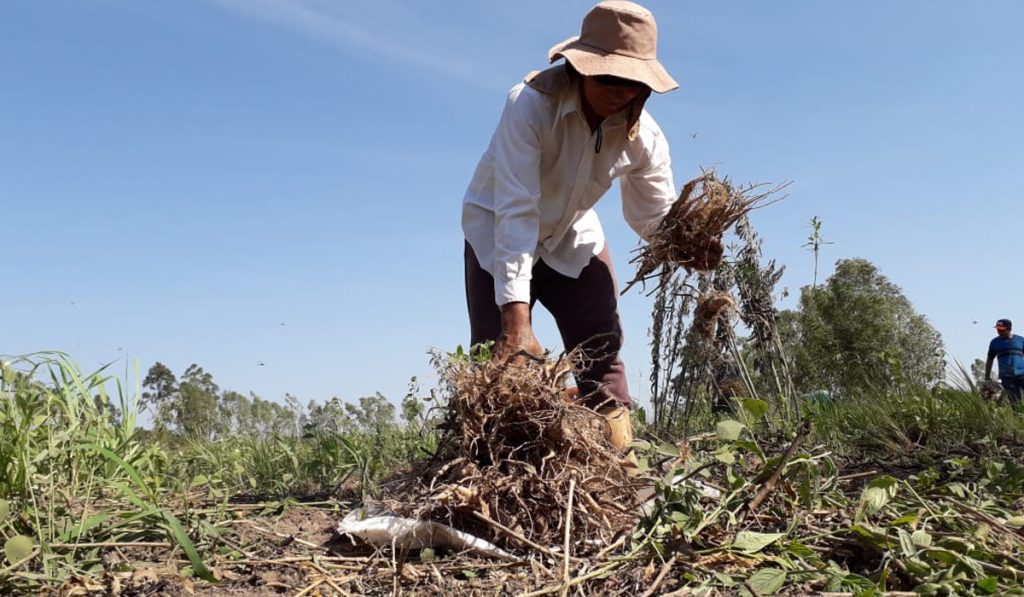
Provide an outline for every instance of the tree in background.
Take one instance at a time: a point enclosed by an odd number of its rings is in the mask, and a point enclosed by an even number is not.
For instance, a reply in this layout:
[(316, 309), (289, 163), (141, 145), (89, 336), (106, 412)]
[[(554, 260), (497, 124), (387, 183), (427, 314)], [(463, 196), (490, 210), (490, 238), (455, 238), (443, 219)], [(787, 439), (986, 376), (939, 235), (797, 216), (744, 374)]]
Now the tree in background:
[(376, 435), (381, 435), (385, 429), (395, 424), (395, 418), (396, 410), (394, 405), (389, 402), (385, 396), (378, 392), (373, 396), (359, 398), (359, 406), (347, 403), (345, 405), (346, 414), (351, 418), (351, 423), (355, 428), (369, 431)]
[(186, 370), (178, 387), (178, 403), (176, 411), (176, 421), (181, 432), (190, 439), (211, 439), (224, 430), (223, 425), (218, 416), (218, 398), (220, 391), (211, 374), (196, 364), (192, 364)]
[(922, 315), (918, 314), (899, 288), (880, 273), (876, 266), (864, 259), (845, 259), (837, 262), (835, 271), (822, 287), (803, 287), (798, 310), (784, 312), (779, 320), (783, 340), (793, 360), (792, 374), (797, 388), (802, 391), (828, 389), (840, 395), (849, 395), (866, 388), (890, 388), (902, 383), (930, 386), (944, 379), (945, 357), (941, 336)]
[[(342, 434), (362, 434), (380, 438), (397, 428), (396, 407), (380, 393), (360, 398), (357, 404), (346, 403), (336, 397), (322, 404), (310, 400), (304, 407), (297, 397), (286, 393), (283, 402), (264, 399), (254, 394), (247, 396), (233, 390), (222, 390), (216, 383), (212, 375), (197, 364), (189, 365), (179, 381), (166, 365), (157, 362), (149, 370), (143, 382), (142, 405), (151, 412), (156, 430), (168, 437), (193, 440), (212, 440), (240, 434), (258, 439), (281, 438), (296, 438), (311, 432)], [(402, 404), (403, 420), (408, 428), (413, 422), (421, 429), (426, 417), (424, 406), (415, 395), (414, 383)]]
[(149, 370), (142, 384), (145, 390), (142, 394), (142, 407), (150, 412), (153, 418), (154, 426), (157, 430), (168, 430), (176, 424), (175, 409), (177, 408), (178, 394), (177, 380), (173, 372), (164, 364), (156, 362)]

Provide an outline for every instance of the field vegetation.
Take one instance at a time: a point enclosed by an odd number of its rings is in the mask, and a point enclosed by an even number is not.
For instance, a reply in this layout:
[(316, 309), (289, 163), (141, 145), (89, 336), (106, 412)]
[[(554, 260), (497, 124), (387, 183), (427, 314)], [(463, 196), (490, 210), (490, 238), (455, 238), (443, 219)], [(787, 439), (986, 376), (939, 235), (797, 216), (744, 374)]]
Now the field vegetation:
[[(1024, 427), (1020, 414), (1002, 400), (982, 398), (976, 373), (963, 367), (948, 377), (941, 336), (874, 264), (861, 259), (840, 260), (828, 280), (803, 287), (796, 309), (780, 312), (775, 305), (782, 268), (762, 261), (758, 236), (743, 217), (729, 260), (709, 274), (664, 273), (653, 290), (651, 396), (649, 407), (636, 411), (638, 465), (652, 493), (630, 530), (597, 546), (541, 545), (539, 550), (514, 540), (527, 531), (505, 528), (514, 561), (490, 561), (464, 554), (368, 548), (332, 533), (336, 522), (365, 501), (393, 497), (394, 480), (437, 454), (467, 454), (444, 442), (451, 388), (422, 391), (413, 380), (407, 396), (394, 402), (378, 394), (350, 402), (274, 401), (219, 388), (212, 374), (196, 364), (177, 375), (161, 362), (121, 380), (108, 369), (83, 373), (67, 355), (57, 352), (3, 357), (0, 377), (0, 594), (266, 594), (384, 594), (859, 595), (1024, 595)], [(599, 525), (600, 511), (574, 501), (575, 479), (566, 495), (535, 494), (566, 512), (553, 518)], [(439, 365), (475, 375), (462, 349), (439, 357)], [(523, 485), (538, 474), (524, 465)], [(814, 258), (823, 245), (818, 221)], [(494, 486), (494, 500), (507, 498)]]

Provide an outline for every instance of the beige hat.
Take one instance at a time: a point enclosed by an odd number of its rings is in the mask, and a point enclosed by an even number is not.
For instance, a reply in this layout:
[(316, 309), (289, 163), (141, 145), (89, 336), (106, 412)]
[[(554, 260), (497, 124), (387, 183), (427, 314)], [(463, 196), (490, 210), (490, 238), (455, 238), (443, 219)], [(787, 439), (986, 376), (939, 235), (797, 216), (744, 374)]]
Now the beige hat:
[(678, 84), (658, 61), (656, 56), (657, 36), (657, 27), (653, 16), (649, 10), (635, 3), (624, 0), (606, 0), (595, 5), (584, 18), (580, 35), (569, 39), (551, 48), (548, 59), (552, 62), (563, 56), (579, 73), (587, 76), (612, 75), (644, 83), (655, 92), (664, 93), (677, 88)]

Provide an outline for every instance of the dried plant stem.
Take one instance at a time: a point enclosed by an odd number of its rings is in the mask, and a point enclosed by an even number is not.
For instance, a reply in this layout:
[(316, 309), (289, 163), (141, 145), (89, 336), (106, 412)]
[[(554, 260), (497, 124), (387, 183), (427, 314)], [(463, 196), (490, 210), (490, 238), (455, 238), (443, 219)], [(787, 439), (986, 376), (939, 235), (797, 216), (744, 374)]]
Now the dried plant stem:
[(811, 430), (811, 424), (809, 419), (805, 419), (798, 431), (796, 436), (790, 444), (774, 470), (740, 514), (739, 518), (742, 520), (746, 514), (756, 511), (764, 500), (771, 494), (782, 475), (785, 468)]
[(678, 555), (673, 555), (662, 567), (659, 573), (647, 590), (640, 597), (650, 597), (654, 595), (677, 560)]
[(528, 539), (522, 535), (508, 528), (478, 512), (473, 512), (474, 516), (498, 530), (506, 534), (527, 546), (537, 550), (553, 558), (558, 558), (558, 554), (551, 549), (534, 542)]
[(572, 514), (574, 494), (576, 485), (576, 481), (573, 477), (570, 482), (565, 520), (566, 520), (563, 547), (563, 580), (565, 584), (562, 593), (563, 597), (567, 594), (569, 586), (570, 550), (571, 543), (570, 542), (572, 526)]

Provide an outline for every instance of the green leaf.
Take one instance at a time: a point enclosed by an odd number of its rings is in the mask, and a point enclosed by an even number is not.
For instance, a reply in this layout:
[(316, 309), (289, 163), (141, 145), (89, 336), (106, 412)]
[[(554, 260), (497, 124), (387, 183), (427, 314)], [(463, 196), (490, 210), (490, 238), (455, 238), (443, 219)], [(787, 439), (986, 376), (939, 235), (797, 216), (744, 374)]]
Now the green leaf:
[(916, 530), (911, 536), (913, 544), (919, 547), (928, 547), (932, 545), (932, 538), (930, 534), (923, 530)]
[(90, 450), (98, 452), (122, 468), (129, 476), (135, 484), (138, 487), (155, 501), (155, 499), (147, 484), (143, 481), (142, 477), (134, 467), (112, 451), (104, 447), (94, 444), (87, 444), (80, 447), (84, 450)]
[(849, 528), (849, 532), (858, 535), (862, 538), (868, 540), (873, 545), (881, 547), (886, 545), (887, 543), (886, 535), (859, 524), (854, 524)]
[(859, 520), (865, 516), (869, 516), (875, 514), (887, 505), (891, 498), (895, 496), (899, 481), (893, 477), (886, 475), (877, 478), (868, 483), (862, 493), (856, 517)]
[(671, 444), (667, 443), (661, 443), (657, 448), (657, 453), (661, 455), (675, 458), (679, 458), (681, 454), (677, 447)]
[(758, 420), (765, 416), (769, 410), (769, 406), (767, 402), (763, 400), (751, 398), (744, 398), (741, 403), (743, 408), (754, 420)]
[(760, 594), (765, 595), (773, 594), (777, 591), (785, 584), (786, 576), (786, 572), (777, 568), (765, 568), (758, 571), (746, 581)]
[(895, 519), (890, 522), (890, 526), (897, 526), (901, 525), (914, 524), (919, 520), (919, 516), (915, 513), (902, 516)]
[(713, 452), (714, 457), (719, 461), (725, 464), (733, 464), (736, 460), (734, 452), (729, 446), (724, 446), (718, 449)]
[(783, 537), (786, 533), (763, 533), (747, 531), (739, 531), (733, 542), (733, 547), (738, 550), (751, 554), (758, 552)]
[(959, 483), (951, 483), (946, 486), (947, 490), (955, 496), (959, 498), (963, 499), (967, 497), (967, 490), (963, 484)]
[(837, 588), (840, 589), (852, 591), (859, 595), (859, 594), (872, 592), (877, 590), (876, 585), (869, 579), (863, 576), (856, 574), (847, 574), (841, 579)]
[(217, 582), (212, 573), (205, 565), (202, 559), (188, 535), (178, 519), (171, 513), (166, 510), (162, 510), (161, 512), (172, 537), (183, 550), (191, 563), (195, 573), (199, 577), (210, 582)]
[(6, 500), (0, 500), (0, 524), (5, 523), (10, 515), (10, 503)]
[(911, 535), (902, 529), (897, 529), (901, 551), (904, 557), (911, 557), (915, 554), (917, 550), (912, 539)]
[(12, 565), (25, 559), (33, 552), (33, 540), (29, 537), (22, 535), (15, 535), (6, 541), (4, 547), (4, 551), (9, 564)]
[(718, 423), (716, 427), (716, 433), (719, 439), (730, 441), (738, 439), (745, 425), (735, 420), (723, 420)]
[(816, 552), (804, 544), (797, 541), (791, 541), (787, 547), (787, 551), (792, 555), (799, 558), (811, 558), (816, 556)]
[(959, 559), (958, 555), (954, 552), (937, 549), (931, 549), (926, 552), (926, 556), (930, 559), (950, 566), (957, 564)]
[(71, 542), (82, 536), (86, 535), (88, 532), (112, 518), (111, 514), (105, 513), (99, 513), (88, 518), (79, 526), (77, 525), (60, 536), (59, 542)]
[(1005, 523), (1007, 525), (1016, 528), (1020, 528), (1024, 527), (1024, 516), (1014, 516), (1007, 519)]
[(988, 576), (976, 582), (976, 587), (981, 591), (987, 594), (995, 594), (999, 587), (999, 582), (997, 577), (993, 576)]

